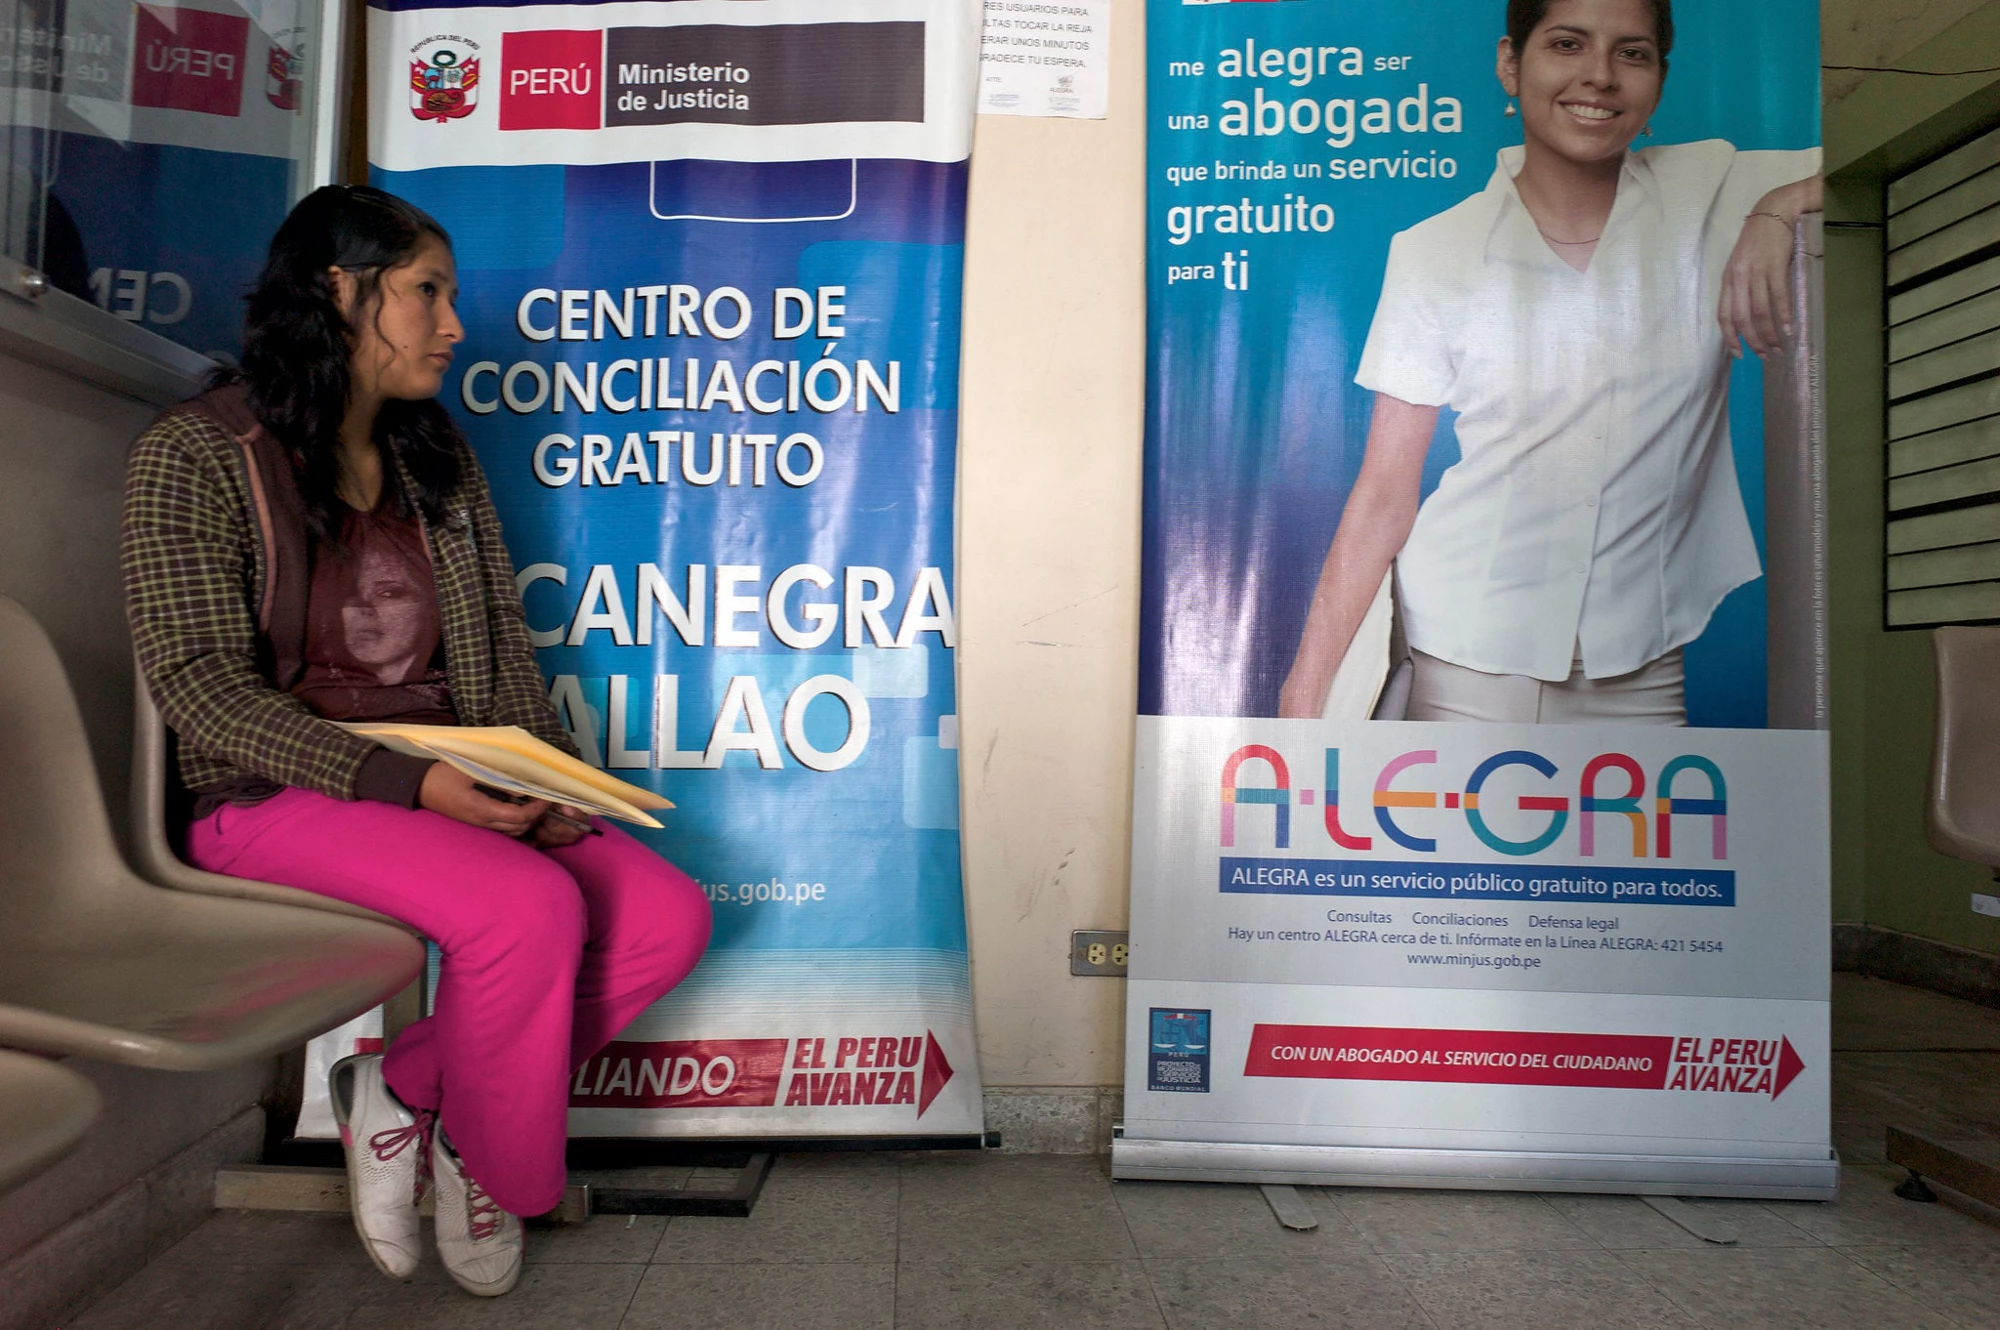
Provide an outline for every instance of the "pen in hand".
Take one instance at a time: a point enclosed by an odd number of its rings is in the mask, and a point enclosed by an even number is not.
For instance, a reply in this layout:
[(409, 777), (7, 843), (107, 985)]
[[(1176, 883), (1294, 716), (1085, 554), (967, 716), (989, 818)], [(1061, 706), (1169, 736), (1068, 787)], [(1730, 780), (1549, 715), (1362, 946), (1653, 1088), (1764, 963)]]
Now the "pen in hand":
[[(582, 820), (557, 811), (553, 807), (542, 815), (592, 836), (602, 836), (602, 830)], [(516, 804), (528, 802), (529, 796), (506, 791), (482, 782), (475, 782), (473, 788), (488, 797), (505, 802)]]
[(585, 821), (551, 809), (542, 815), (547, 819), (551, 819), (569, 826), (592, 836), (602, 836), (602, 830)]

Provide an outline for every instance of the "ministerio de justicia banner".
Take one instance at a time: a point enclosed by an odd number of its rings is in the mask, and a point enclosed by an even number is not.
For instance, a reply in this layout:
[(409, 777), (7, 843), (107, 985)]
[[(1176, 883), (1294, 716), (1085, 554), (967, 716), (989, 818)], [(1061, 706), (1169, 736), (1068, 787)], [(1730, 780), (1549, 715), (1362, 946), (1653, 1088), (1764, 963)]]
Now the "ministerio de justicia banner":
[(586, 759), (675, 800), (664, 831), (640, 834), (705, 885), (716, 917), (713, 947), (692, 977), (577, 1072), (572, 1085), (572, 1135), (962, 1135), (982, 1128), (959, 859), (952, 544), (961, 256), (979, 24), (977, 0), (657, 0), (652, 3), (512, 5), (388, 4), (370, 12), (371, 178), (433, 213), (453, 235), (466, 334), (445, 393), (490, 477), (553, 698)]
[[(1808, 0), (1557, 0), (1533, 17), (1516, 101), (1495, 75), (1509, 16), (1505, 0), (1152, 2), (1147, 13), (1149, 378), (1125, 1122), (1113, 1156), (1117, 1176), (1829, 1197), (1836, 1179), (1828, 1138), (1828, 753), (1823, 731), (1771, 728), (1782, 672), (1766, 626), (1799, 609), (1767, 596), (1766, 557), (1799, 533), (1766, 529), (1765, 460), (1787, 425), (1765, 420), (1763, 371), (1754, 355), (1732, 361), (1716, 318), (1724, 263), (1765, 194), (1818, 172), (1817, 7)], [(1529, 135), (1557, 151), (1623, 117), (1633, 138), (1600, 234), (1566, 233), (1529, 210), (1550, 177), (1525, 176)]]

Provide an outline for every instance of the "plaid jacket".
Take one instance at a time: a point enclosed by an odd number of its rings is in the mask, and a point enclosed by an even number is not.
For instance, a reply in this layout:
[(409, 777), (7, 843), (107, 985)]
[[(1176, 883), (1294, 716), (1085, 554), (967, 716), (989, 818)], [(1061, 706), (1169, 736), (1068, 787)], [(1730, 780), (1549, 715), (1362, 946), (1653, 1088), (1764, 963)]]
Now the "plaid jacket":
[[(288, 457), (252, 414), (242, 386), (210, 391), (161, 415), (138, 439), (130, 456), (124, 494), (121, 556), (128, 613), (140, 667), (166, 723), (178, 737), (182, 780), (194, 792), (295, 785), (342, 799), (373, 798), (413, 806), (426, 762), (396, 754), (320, 718), (286, 691), (302, 670), (309, 564), (304, 512)], [(444, 522), (423, 524), (432, 562), (451, 699), (461, 725), (519, 725), (567, 752), (576, 751), (552, 707), (529, 640), (513, 568), (483, 474), (471, 452), (461, 446), (461, 480), (446, 502)]]

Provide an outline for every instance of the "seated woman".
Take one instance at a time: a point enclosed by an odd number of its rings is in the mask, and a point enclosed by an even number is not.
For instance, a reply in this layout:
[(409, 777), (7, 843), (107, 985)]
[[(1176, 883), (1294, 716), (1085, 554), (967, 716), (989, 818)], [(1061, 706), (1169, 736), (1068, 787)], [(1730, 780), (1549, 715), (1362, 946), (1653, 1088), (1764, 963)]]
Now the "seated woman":
[(372, 1260), (390, 1276), (409, 1277), (420, 1258), (417, 1200), (435, 1182), (438, 1253), (455, 1281), (477, 1295), (504, 1294), (520, 1275), (523, 1216), (554, 1209), (563, 1193), (568, 1076), (694, 967), (710, 935), (709, 905), (698, 885), (631, 837), (572, 808), (491, 799), (456, 769), (392, 752), (333, 723), (352, 720), (519, 726), (572, 753), (535, 663), (509, 557), (478, 461), (435, 397), (462, 335), (450, 241), (436, 220), (374, 188), (328, 186), (303, 199), (280, 228), (249, 303), (241, 371), (220, 371), (208, 392), (163, 414), (135, 444), (124, 499), (123, 566), (132, 631), (147, 684), (180, 744), (182, 776), (198, 799), (188, 852), (200, 868), (304, 889), (385, 914), (436, 941), (444, 955), (433, 1015), (406, 1028), (386, 1054), (343, 1059), (330, 1072), (356, 1223)]

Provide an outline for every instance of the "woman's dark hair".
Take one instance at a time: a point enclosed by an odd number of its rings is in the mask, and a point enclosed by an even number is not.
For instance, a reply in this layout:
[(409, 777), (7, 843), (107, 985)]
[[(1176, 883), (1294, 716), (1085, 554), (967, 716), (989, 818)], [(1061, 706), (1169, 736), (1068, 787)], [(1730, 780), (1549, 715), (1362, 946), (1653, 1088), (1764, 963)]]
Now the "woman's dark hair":
[[(1545, 18), (1554, 0), (1508, 0), (1506, 32), (1517, 54), (1523, 50), (1530, 36)], [(1656, 27), (1656, 41), (1663, 68), (1673, 45), (1674, 35), (1671, 0), (1650, 0)]]
[[(274, 236), (265, 267), (248, 296), (241, 369), (219, 371), (217, 382), (244, 381), (255, 414), (293, 457), (310, 530), (324, 540), (338, 531), (339, 432), (350, 398), (351, 326), (339, 309), (329, 269), (341, 268), (357, 278), (356, 318), (370, 318), (378, 311), (381, 273), (411, 260), (428, 239), (451, 243), (439, 222), (405, 200), (371, 187), (332, 185), (315, 190), (293, 208)], [(459, 480), (459, 430), (437, 400), (383, 402), (376, 421), (376, 438), (404, 463), (416, 492), (402, 493), (393, 468), (384, 468), (387, 491), (402, 508), (434, 522), (443, 519), (443, 500)]]

